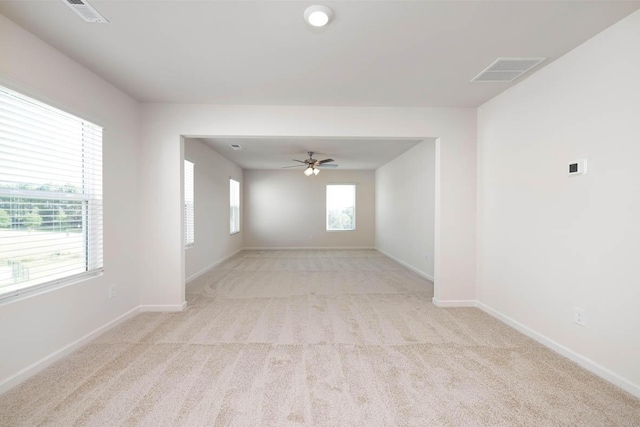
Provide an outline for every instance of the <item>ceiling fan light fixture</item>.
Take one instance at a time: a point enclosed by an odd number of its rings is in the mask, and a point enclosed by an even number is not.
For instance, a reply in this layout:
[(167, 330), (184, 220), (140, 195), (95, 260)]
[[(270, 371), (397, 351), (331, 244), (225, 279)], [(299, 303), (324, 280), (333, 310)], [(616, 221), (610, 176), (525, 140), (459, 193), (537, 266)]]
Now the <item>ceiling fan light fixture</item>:
[(331, 9), (325, 6), (321, 5), (314, 5), (307, 8), (304, 12), (304, 18), (306, 22), (310, 25), (314, 27), (322, 27), (328, 24), (332, 17), (333, 13)]
[(284, 166), (283, 169), (293, 168), (298, 167), (303, 167), (305, 168), (303, 172), (306, 176), (317, 175), (320, 173), (319, 167), (330, 167), (334, 168), (339, 166), (331, 162), (335, 162), (335, 159), (329, 158), (322, 160), (317, 160), (313, 158), (314, 152), (309, 151), (308, 154), (309, 158), (305, 160), (291, 159), (293, 161), (298, 163), (290, 166)]

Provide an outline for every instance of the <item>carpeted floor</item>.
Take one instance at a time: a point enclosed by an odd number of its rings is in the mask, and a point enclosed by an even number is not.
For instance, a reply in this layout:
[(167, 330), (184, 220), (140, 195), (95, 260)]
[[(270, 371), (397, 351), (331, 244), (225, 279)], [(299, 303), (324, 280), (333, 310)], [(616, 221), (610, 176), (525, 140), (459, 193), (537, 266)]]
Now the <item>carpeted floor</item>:
[(640, 401), (476, 309), (443, 309), (432, 306), (432, 284), (375, 251), (245, 251), (187, 285), (188, 310), (181, 313), (144, 313), (123, 324), (0, 397), (0, 426), (76, 425), (213, 426), (457, 426), (573, 425), (586, 426), (640, 426)]

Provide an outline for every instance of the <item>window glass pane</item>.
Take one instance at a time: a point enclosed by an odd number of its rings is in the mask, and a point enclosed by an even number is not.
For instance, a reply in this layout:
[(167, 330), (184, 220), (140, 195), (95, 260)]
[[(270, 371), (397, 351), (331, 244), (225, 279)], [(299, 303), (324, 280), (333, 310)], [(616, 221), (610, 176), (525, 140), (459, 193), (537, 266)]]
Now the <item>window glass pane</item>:
[(230, 233), (236, 233), (240, 231), (240, 186), (239, 182), (232, 179), (230, 179)]
[(185, 246), (190, 246), (194, 244), (194, 230), (195, 222), (194, 199), (195, 199), (194, 192), (194, 163), (186, 160), (184, 162), (184, 196), (185, 200), (184, 213), (184, 224), (185, 228), (184, 233)]
[(351, 230), (355, 230), (355, 185), (351, 184), (332, 184), (327, 186), (327, 196), (326, 200), (327, 214), (326, 226), (328, 231)]
[(0, 297), (15, 295), (35, 286), (45, 286), (75, 276), (102, 270), (102, 128), (8, 89), (0, 87)]

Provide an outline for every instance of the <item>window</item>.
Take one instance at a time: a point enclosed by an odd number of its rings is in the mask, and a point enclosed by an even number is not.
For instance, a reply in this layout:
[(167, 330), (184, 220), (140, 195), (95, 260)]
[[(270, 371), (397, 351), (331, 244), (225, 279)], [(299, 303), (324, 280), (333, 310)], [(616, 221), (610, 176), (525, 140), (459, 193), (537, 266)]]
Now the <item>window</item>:
[(327, 231), (344, 231), (355, 230), (355, 200), (356, 186), (353, 184), (327, 184), (326, 211), (326, 227)]
[(184, 232), (184, 243), (186, 247), (193, 246), (194, 242), (194, 163), (186, 160), (184, 162)]
[(240, 232), (240, 186), (239, 182), (232, 179), (230, 179), (230, 233), (233, 234)]
[(0, 297), (5, 298), (33, 290), (98, 274), (103, 268), (102, 203), (102, 128), (93, 124), (3, 87), (0, 87)]

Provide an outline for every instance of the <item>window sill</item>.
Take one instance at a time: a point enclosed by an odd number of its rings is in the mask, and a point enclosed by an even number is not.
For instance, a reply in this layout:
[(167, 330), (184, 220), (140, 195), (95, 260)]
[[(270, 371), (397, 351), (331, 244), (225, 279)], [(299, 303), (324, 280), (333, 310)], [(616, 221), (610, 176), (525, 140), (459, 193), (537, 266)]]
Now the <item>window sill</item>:
[(43, 294), (48, 292), (84, 282), (88, 280), (102, 276), (104, 271), (101, 269), (90, 272), (84, 273), (67, 278), (40, 284), (21, 289), (18, 289), (0, 294), (0, 305), (10, 303)]

